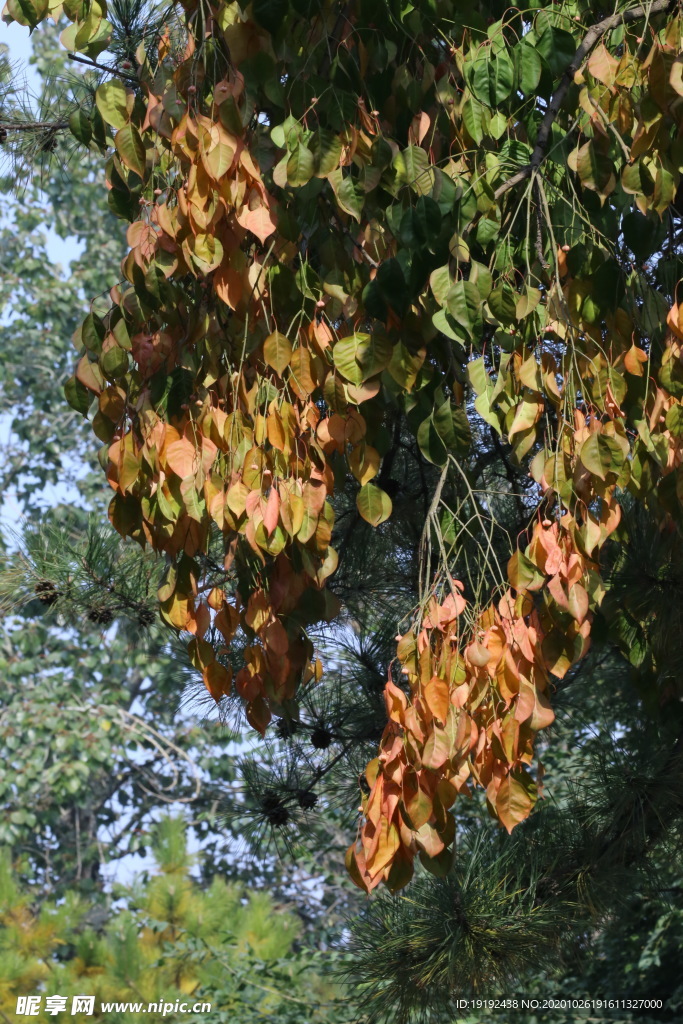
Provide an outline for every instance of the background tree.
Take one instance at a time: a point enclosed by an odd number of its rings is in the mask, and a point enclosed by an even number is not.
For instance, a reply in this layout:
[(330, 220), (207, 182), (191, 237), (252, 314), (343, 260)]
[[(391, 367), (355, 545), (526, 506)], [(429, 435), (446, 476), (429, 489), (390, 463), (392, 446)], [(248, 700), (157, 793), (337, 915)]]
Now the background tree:
[[(212, 1019), (287, 1022), (300, 1019), (303, 1006), (310, 1021), (344, 1020), (334, 988), (315, 974), (315, 957), (295, 946), (302, 927), (298, 918), (278, 908), (268, 894), (247, 891), (218, 879), (204, 891), (191, 876), (182, 820), (164, 817), (155, 828), (151, 844), (157, 869), (135, 888), (118, 887), (115, 891), (117, 907), (94, 908), (72, 891), (62, 903), (43, 902), (37, 912), (31, 904), (31, 894), (18, 885), (6, 857), (2, 865), (0, 905), (0, 1006), (8, 1019), (14, 1016), (18, 996), (36, 992), (67, 997), (69, 1008), (74, 995), (96, 996), (94, 1018), (110, 1021), (153, 1020), (202, 1020), (202, 1014), (164, 1012), (163, 1004), (212, 1004)], [(50, 1021), (43, 998), (38, 1020)], [(122, 1010), (125, 1003), (138, 1004), (139, 1010)], [(149, 1003), (161, 1003), (157, 1012), (147, 1009)], [(102, 1003), (117, 1004), (111, 1010), (102, 1011)]]

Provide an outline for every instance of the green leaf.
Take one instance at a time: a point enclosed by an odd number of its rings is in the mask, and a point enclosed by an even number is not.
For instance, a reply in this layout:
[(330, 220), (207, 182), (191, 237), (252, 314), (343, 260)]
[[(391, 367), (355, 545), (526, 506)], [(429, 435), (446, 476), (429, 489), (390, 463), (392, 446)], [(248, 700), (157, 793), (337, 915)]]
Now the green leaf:
[(466, 344), (470, 340), (468, 336), (458, 323), (446, 309), (439, 309), (432, 317), (432, 323), (435, 328), (447, 337), (461, 344)]
[(446, 297), (446, 303), (448, 311), (458, 325), (462, 327), (468, 339), (473, 340), (479, 337), (482, 326), (482, 305), (478, 289), (472, 282), (459, 280), (453, 283)]
[(461, 112), (464, 125), (468, 133), (475, 144), (480, 145), (487, 130), (490, 118), (490, 113), (487, 108), (472, 96), (467, 98), (463, 104)]
[(429, 279), (430, 286), (435, 299), (440, 306), (446, 306), (447, 296), (453, 282), (451, 278), (448, 263), (445, 266), (438, 268), (431, 273)]
[(577, 155), (577, 172), (584, 187), (596, 192), (603, 197), (609, 195), (614, 189), (616, 185), (616, 175), (614, 166), (610, 158), (597, 150), (592, 140), (581, 147)]
[(114, 346), (101, 355), (99, 362), (104, 373), (109, 379), (117, 379), (123, 376), (128, 370), (128, 354), (117, 346)]
[(144, 144), (136, 127), (131, 124), (126, 124), (116, 132), (115, 141), (115, 147), (123, 164), (144, 180), (145, 174), (146, 156)]
[(7, 11), (15, 21), (24, 26), (33, 29), (45, 18), (48, 12), (49, 5), (48, 0), (8, 0), (7, 7)]
[(342, 169), (338, 168), (328, 175), (328, 181), (332, 185), (339, 207), (360, 222), (364, 201), (364, 194), (360, 188), (349, 175), (344, 176)]
[(427, 153), (421, 148), (417, 146), (409, 146), (394, 157), (393, 165), (396, 171), (398, 183), (409, 187), (420, 194), (425, 194), (431, 191), (432, 180), (429, 168), (429, 159)]
[(583, 465), (590, 473), (604, 481), (609, 473), (618, 474), (623, 466), (625, 460), (624, 453), (615, 439), (605, 434), (596, 432), (591, 434), (583, 443), (580, 450), (580, 460)]
[(542, 71), (542, 63), (539, 55), (534, 47), (523, 39), (512, 49), (512, 55), (515, 68), (515, 90), (526, 96), (530, 96), (534, 94), (539, 84)]
[(490, 48), (481, 53), (468, 67), (468, 83), (473, 94), (478, 100), (490, 107), (495, 108), (500, 104), (511, 94), (514, 83), (514, 66), (505, 49), (495, 55)]
[(82, 415), (86, 416), (93, 397), (92, 393), (73, 375), (64, 386), (64, 393), (67, 401), (70, 406)]
[(92, 137), (92, 124), (90, 118), (79, 108), (70, 115), (69, 122), (69, 129), (76, 139), (84, 145), (89, 145)]
[(342, 148), (341, 140), (338, 135), (328, 130), (319, 128), (311, 137), (309, 144), (314, 160), (315, 175), (319, 177), (326, 177), (338, 167)]
[(356, 498), (356, 502), (359, 513), (367, 522), (376, 527), (388, 519), (392, 511), (392, 501), (388, 494), (375, 484), (371, 482), (361, 486)]
[(132, 109), (134, 97), (133, 93), (127, 89), (119, 79), (114, 78), (101, 84), (96, 90), (95, 99), (97, 107), (104, 121), (116, 129), (122, 129), (129, 121), (130, 116), (129, 107)]
[(571, 34), (562, 29), (548, 25), (539, 36), (536, 43), (537, 50), (555, 76), (561, 75), (566, 69), (574, 57), (578, 45)]
[(496, 287), (490, 294), (488, 298), (488, 302), (491, 312), (499, 322), (505, 325), (511, 325), (515, 323), (517, 318), (516, 313), (517, 302), (519, 297), (509, 284), (505, 282)]
[(410, 293), (400, 264), (396, 258), (391, 258), (382, 262), (378, 268), (374, 283), (377, 287), (386, 301), (399, 316), (404, 316), (410, 300)]
[(315, 169), (315, 163), (313, 153), (300, 141), (299, 141), (290, 156), (287, 162), (287, 181), (290, 186), (299, 187), (306, 185), (313, 176)]
[(448, 455), (446, 446), (437, 428), (432, 413), (419, 425), (416, 436), (419, 448), (426, 459), (433, 464), (440, 466), (445, 465)]
[(95, 354), (99, 354), (105, 335), (105, 327), (100, 317), (93, 313), (88, 313), (84, 319), (81, 328), (81, 339), (87, 350)]
[(336, 368), (349, 382), (357, 386), (384, 369), (392, 356), (393, 348), (390, 341), (382, 334), (355, 333), (339, 340), (334, 346), (333, 355)]
[(666, 416), (666, 427), (674, 436), (679, 437), (683, 434), (683, 406), (676, 404), (669, 409)]

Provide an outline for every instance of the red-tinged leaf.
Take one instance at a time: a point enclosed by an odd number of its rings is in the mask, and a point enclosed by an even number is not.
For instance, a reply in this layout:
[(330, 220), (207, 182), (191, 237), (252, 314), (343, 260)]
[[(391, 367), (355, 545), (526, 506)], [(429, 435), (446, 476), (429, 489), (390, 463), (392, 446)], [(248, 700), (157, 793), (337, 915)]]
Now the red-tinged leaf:
[(259, 696), (254, 700), (248, 703), (246, 709), (246, 716), (250, 725), (260, 733), (262, 737), (265, 736), (265, 732), (271, 720), (272, 716), (269, 706), (263, 697)]
[(105, 385), (103, 374), (98, 364), (89, 360), (87, 355), (84, 355), (79, 362), (76, 371), (76, 379), (89, 390), (97, 394), (101, 392)]
[(198, 468), (200, 455), (193, 443), (186, 438), (182, 438), (169, 444), (165, 450), (165, 462), (169, 469), (183, 480), (195, 474)]
[(582, 624), (588, 615), (589, 607), (589, 600), (588, 595), (584, 587), (580, 583), (576, 583), (569, 589), (568, 600), (568, 611), (579, 624)]
[(444, 680), (434, 675), (423, 688), (423, 697), (428, 707), (435, 719), (445, 724), (448, 714), (448, 710), (450, 706), (450, 693), (448, 683)]
[(226, 644), (230, 644), (235, 633), (239, 625), (239, 615), (236, 609), (226, 602), (217, 613), (214, 620), (215, 627), (221, 632)]
[(315, 383), (311, 375), (311, 362), (309, 350), (301, 345), (293, 351), (290, 362), (290, 375), (289, 380), (293, 388), (300, 398), (304, 399), (311, 395), (315, 389)]
[(476, 667), (482, 668), (487, 666), (492, 656), (491, 651), (483, 645), (477, 642), (474, 642), (465, 649), (465, 654), (466, 660)]
[(426, 741), (422, 755), (422, 761), (424, 766), (429, 768), (436, 769), (440, 767), (449, 759), (451, 752), (451, 745), (449, 737), (445, 730), (440, 728), (434, 728)]
[(504, 777), (500, 785), (496, 796), (495, 809), (500, 821), (509, 833), (519, 824), (527, 818), (531, 811), (536, 799), (536, 788), (532, 778), (526, 771), (520, 770), (511, 773)]
[(269, 536), (273, 533), (278, 523), (280, 504), (280, 498), (277, 490), (274, 485), (270, 490), (266, 504), (263, 520), (264, 526)]
[(289, 639), (286, 631), (282, 623), (279, 619), (273, 619), (263, 630), (261, 635), (265, 645), (276, 654), (280, 656), (287, 654), (289, 647)]
[(263, 244), (276, 229), (276, 224), (269, 207), (263, 199), (261, 191), (255, 187), (251, 187), (248, 192), (244, 204), (235, 216), (240, 225), (253, 233)]
[(253, 517), (257, 509), (260, 508), (262, 501), (262, 493), (260, 489), (254, 489), (248, 492), (245, 503), (245, 511), (249, 517)]
[(205, 636), (210, 624), (210, 610), (206, 604), (202, 601), (197, 608), (194, 614), (188, 619), (187, 628), (190, 632), (201, 638)]
[(415, 840), (419, 848), (425, 852), (431, 858), (438, 856), (444, 849), (446, 845), (436, 828), (429, 824), (424, 824), (420, 829), (415, 831)]
[(262, 693), (263, 685), (263, 681), (260, 675), (252, 673), (247, 667), (243, 667), (237, 674), (235, 678), (235, 688), (242, 699), (248, 702), (254, 701)]
[(419, 775), (411, 768), (403, 774), (403, 790), (402, 794), (405, 810), (409, 818), (409, 825), (414, 830), (418, 830), (431, 819), (434, 811), (432, 796), (421, 787)]
[(535, 732), (550, 725), (554, 721), (555, 717), (547, 697), (544, 693), (536, 688), (529, 680), (522, 678), (520, 682), (519, 695), (515, 709), (515, 719), (521, 723), (528, 722), (531, 728)]
[(217, 661), (214, 661), (206, 666), (203, 675), (206, 687), (216, 703), (219, 703), (222, 697), (230, 693), (232, 678), (232, 672)]
[[(350, 877), (354, 884), (364, 892), (369, 894), (373, 885), (367, 874), (365, 863), (365, 855), (363, 850), (357, 850), (355, 841), (348, 849), (345, 856), (345, 865)], [(378, 878), (375, 884), (379, 882)]]
[(613, 86), (617, 71), (619, 67), (619, 62), (607, 49), (603, 42), (599, 44), (593, 51), (587, 63), (587, 68), (591, 75), (598, 81), (608, 86)]
[(227, 305), (234, 310), (238, 307), (243, 295), (244, 286), (243, 281), (243, 274), (233, 267), (224, 263), (216, 270), (213, 278), (214, 288), (219, 298)]
[(643, 376), (645, 371), (644, 366), (648, 361), (648, 356), (646, 352), (633, 343), (624, 356), (624, 366), (627, 372), (635, 376)]

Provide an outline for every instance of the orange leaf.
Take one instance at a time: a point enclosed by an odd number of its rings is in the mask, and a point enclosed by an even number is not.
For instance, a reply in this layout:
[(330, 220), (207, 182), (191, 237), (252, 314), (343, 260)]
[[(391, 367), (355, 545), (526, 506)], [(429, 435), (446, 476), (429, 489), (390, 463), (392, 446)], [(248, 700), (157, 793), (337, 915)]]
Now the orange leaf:
[(281, 621), (277, 618), (272, 621), (263, 629), (262, 634), (263, 640), (267, 647), (276, 654), (282, 656), (286, 654), (289, 649), (289, 639), (285, 629)]
[(203, 675), (205, 684), (213, 699), (218, 703), (224, 695), (229, 695), (232, 678), (232, 672), (217, 661), (213, 661), (205, 667)]
[(307, 348), (300, 346), (293, 352), (290, 363), (290, 381), (295, 391), (303, 400), (315, 390), (315, 384), (311, 376), (311, 365), (310, 354)]
[(555, 720), (555, 715), (545, 694), (534, 686), (529, 680), (522, 678), (520, 682), (519, 696), (515, 710), (515, 719), (521, 723), (528, 721), (532, 730), (537, 731), (550, 725)]
[(424, 766), (429, 768), (436, 769), (440, 767), (449, 759), (451, 752), (451, 745), (447, 734), (442, 728), (434, 728), (426, 741), (422, 755), (422, 761)]
[(252, 727), (258, 731), (263, 737), (272, 717), (270, 709), (263, 697), (260, 696), (247, 704), (246, 711), (246, 717)]
[(433, 676), (423, 689), (423, 695), (426, 703), (433, 716), (443, 724), (445, 724), (450, 704), (450, 696), (449, 687), (446, 681), (437, 676)]
[(213, 280), (216, 293), (221, 300), (227, 305), (235, 311), (242, 297), (243, 289), (243, 275), (230, 265), (222, 264), (215, 273)]
[(276, 225), (269, 207), (264, 201), (260, 190), (253, 186), (247, 193), (244, 204), (236, 215), (236, 219), (240, 225), (253, 233), (263, 244), (276, 229)]
[(499, 819), (508, 832), (512, 832), (513, 828), (528, 817), (535, 802), (536, 796), (536, 787), (528, 773), (523, 770), (509, 773), (501, 782), (496, 796), (495, 809)]
[(270, 366), (281, 376), (286, 368), (290, 363), (292, 356), (292, 345), (288, 338), (279, 331), (275, 331), (266, 338), (263, 345), (264, 360)]
[(182, 438), (168, 445), (164, 453), (166, 465), (178, 476), (183, 479), (194, 475), (199, 465), (199, 454), (194, 445), (186, 438)]
[(273, 533), (278, 523), (280, 504), (280, 498), (276, 487), (272, 486), (269, 493), (263, 517), (264, 526), (269, 536)]
[(646, 352), (633, 343), (624, 357), (624, 365), (626, 369), (631, 375), (642, 376), (644, 372), (643, 368), (643, 364), (647, 363), (648, 357)]

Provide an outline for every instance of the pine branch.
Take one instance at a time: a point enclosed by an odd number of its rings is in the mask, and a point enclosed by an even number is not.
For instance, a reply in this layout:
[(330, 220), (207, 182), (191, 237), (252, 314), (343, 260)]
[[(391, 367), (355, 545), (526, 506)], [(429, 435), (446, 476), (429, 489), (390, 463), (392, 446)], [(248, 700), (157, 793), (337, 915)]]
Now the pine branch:
[(109, 74), (139, 86), (139, 79), (134, 75), (128, 74), (110, 66), (102, 64), (92, 59), (88, 58), (87, 59), (72, 53), (67, 54), (68, 59), (78, 63), (104, 71)]

